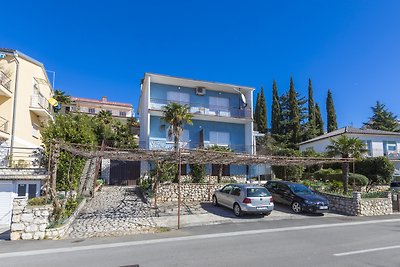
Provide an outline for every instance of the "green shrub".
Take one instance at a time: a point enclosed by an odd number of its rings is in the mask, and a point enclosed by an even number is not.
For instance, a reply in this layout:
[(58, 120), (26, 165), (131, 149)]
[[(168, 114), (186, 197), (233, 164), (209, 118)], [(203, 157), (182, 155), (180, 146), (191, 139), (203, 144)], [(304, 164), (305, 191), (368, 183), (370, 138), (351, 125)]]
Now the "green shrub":
[(105, 182), (101, 179), (98, 179), (97, 178), (96, 183), (97, 186), (105, 184), (103, 183)]
[(390, 160), (383, 156), (379, 157), (365, 158), (356, 162), (355, 166), (356, 172), (365, 175), (369, 180), (369, 184), (372, 185), (387, 184), (391, 181), (394, 170), (394, 165)]
[(78, 199), (73, 197), (71, 197), (67, 200), (63, 214), (63, 219), (66, 219), (70, 217), (76, 209), (78, 207), (79, 203)]
[(28, 205), (36, 206), (41, 205), (45, 205), (49, 203), (47, 198), (44, 196), (40, 197), (38, 197), (32, 198), (28, 200)]
[(362, 193), (361, 196), (363, 198), (387, 198), (387, 192), (383, 191), (379, 191), (381, 192), (370, 192)]
[[(314, 173), (314, 176), (318, 179), (326, 181), (342, 181), (342, 171), (340, 170), (327, 169), (323, 169)], [(363, 175), (359, 174), (357, 174), (349, 173), (348, 182), (351, 186), (353, 183), (358, 186), (365, 186), (367, 185), (369, 181), (367, 177)]]
[(205, 164), (190, 164), (190, 173), (192, 180), (191, 182), (196, 183), (202, 183), (204, 182), (204, 178), (206, 174)]
[(343, 182), (334, 180), (327, 183), (327, 190), (330, 192), (337, 193), (341, 193), (343, 189)]

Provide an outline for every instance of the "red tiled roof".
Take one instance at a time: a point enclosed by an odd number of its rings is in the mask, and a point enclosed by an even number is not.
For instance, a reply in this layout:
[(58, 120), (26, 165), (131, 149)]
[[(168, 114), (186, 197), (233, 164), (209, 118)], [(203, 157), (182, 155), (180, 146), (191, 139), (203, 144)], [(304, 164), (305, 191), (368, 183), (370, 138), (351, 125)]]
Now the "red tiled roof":
[(75, 97), (71, 97), (71, 100), (74, 101), (90, 102), (91, 103), (102, 104), (118, 106), (122, 106), (132, 108), (133, 106), (131, 104), (119, 102), (107, 101), (98, 100), (94, 99), (85, 98)]

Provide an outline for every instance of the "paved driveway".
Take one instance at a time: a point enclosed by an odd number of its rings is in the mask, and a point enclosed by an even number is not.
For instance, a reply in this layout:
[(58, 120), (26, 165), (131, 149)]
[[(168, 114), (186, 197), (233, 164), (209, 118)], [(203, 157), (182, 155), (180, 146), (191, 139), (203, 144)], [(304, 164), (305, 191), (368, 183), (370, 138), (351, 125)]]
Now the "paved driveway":
[(108, 236), (118, 236), (152, 231), (152, 229), (155, 225), (151, 216), (149, 206), (142, 200), (138, 191), (135, 187), (129, 187), (107, 186), (102, 189), (95, 197), (88, 202), (70, 228), (69, 238), (82, 238)]

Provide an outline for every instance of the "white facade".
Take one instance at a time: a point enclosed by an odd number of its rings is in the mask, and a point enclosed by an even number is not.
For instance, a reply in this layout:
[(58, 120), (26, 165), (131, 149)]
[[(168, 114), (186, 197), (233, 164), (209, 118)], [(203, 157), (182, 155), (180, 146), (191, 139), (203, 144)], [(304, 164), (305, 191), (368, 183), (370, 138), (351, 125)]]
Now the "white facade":
[(300, 151), (305, 151), (311, 149), (319, 153), (326, 152), (326, 147), (331, 144), (331, 139), (336, 139), (342, 135), (353, 138), (357, 138), (365, 143), (365, 147), (368, 151), (365, 156), (370, 157), (374, 157), (385, 156), (389, 158), (395, 166), (396, 169), (395, 174), (400, 173), (400, 133), (394, 132), (389, 132), (366, 129), (358, 129), (350, 127), (346, 127), (301, 143), (299, 147)]

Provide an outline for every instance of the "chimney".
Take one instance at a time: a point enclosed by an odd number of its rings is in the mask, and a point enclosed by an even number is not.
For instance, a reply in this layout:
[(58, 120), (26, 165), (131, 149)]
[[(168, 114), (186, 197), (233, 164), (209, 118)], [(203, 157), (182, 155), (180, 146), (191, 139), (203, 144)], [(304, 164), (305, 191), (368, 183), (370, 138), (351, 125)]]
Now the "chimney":
[(104, 102), (107, 102), (107, 96), (102, 96), (102, 100), (100, 101)]

